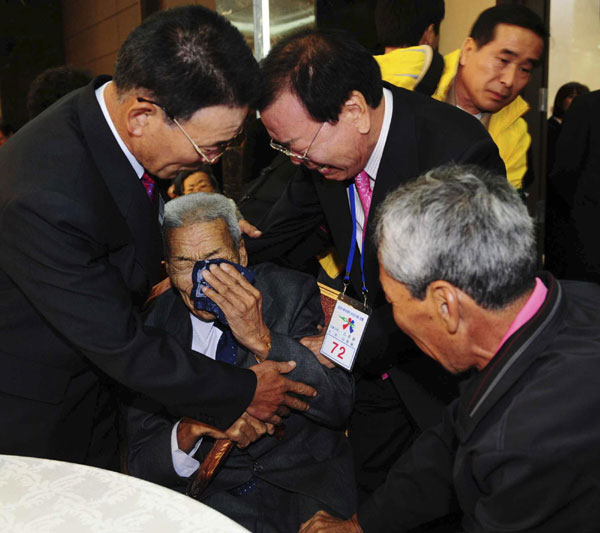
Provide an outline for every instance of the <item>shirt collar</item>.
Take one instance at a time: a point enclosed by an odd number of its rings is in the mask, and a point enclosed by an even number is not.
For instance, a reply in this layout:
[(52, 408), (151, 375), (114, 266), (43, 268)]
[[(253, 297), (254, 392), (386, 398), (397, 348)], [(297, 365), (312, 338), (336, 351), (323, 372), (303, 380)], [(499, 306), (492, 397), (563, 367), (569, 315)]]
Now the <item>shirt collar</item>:
[(138, 178), (141, 178), (144, 172), (144, 168), (137, 160), (129, 150), (118, 133), (107, 108), (104, 96), (104, 92), (108, 84), (113, 82), (109, 81), (96, 89), (95, 94), (104, 116), (118, 144), (132, 166)]
[(205, 321), (201, 320), (190, 312), (189, 314), (193, 330), (193, 336), (192, 349), (213, 358), (216, 351), (217, 344), (222, 332), (217, 326), (216, 328), (214, 321)]
[(364, 169), (369, 174), (372, 184), (375, 180), (380, 164), (390, 128), (393, 110), (393, 97), (391, 92), (388, 88), (383, 88), (384, 106), (384, 115), (381, 129), (377, 143)]
[(545, 300), (548, 290), (540, 278), (536, 276), (535, 283), (535, 288), (525, 304), (521, 309), (510, 326), (508, 330), (502, 339), (496, 351), (496, 354), (510, 336), (533, 317), (541, 307)]

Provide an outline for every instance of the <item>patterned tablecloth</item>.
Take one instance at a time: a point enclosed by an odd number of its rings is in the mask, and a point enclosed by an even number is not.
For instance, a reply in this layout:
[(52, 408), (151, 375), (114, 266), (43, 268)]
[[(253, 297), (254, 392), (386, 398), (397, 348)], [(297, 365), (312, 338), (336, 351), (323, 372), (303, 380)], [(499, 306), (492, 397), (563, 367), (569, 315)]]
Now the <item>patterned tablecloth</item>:
[(220, 513), (190, 498), (155, 484), (114, 472), (77, 464), (35, 458), (0, 455), (0, 532), (39, 533), (153, 533), (157, 532), (224, 533), (240, 533), (246, 530)]

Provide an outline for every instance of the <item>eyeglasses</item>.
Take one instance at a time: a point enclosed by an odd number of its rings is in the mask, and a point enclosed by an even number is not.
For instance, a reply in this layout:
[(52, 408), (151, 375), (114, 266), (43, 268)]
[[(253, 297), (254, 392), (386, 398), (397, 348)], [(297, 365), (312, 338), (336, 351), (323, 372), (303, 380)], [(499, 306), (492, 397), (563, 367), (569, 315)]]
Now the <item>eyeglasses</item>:
[[(231, 140), (216, 143), (213, 147), (203, 149), (199, 147), (178, 121), (167, 109), (167, 108), (156, 102), (142, 97), (137, 97), (137, 102), (144, 102), (152, 104), (162, 109), (169, 119), (173, 121), (178, 128), (192, 145), (205, 164), (214, 164), (231, 146), (234, 142), (238, 141), (242, 134), (243, 126)], [(208, 155), (212, 153), (212, 157)]]
[(291, 158), (293, 158), (305, 164), (311, 164), (316, 165), (307, 155), (314, 142), (319, 134), (325, 123), (323, 122), (316, 133), (312, 140), (302, 155), (282, 145), (277, 143), (271, 138), (270, 143), (270, 147), (282, 153)]

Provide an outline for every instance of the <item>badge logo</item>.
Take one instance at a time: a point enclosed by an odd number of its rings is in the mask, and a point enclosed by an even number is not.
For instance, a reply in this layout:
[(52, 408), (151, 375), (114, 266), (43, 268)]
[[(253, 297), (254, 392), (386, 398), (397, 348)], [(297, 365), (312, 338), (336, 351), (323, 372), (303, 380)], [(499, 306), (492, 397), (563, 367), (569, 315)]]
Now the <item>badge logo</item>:
[(345, 324), (341, 327), (344, 329), (349, 328), (349, 332), (352, 333), (354, 332), (355, 321), (350, 317), (347, 318), (345, 317), (340, 316), (340, 318), (344, 323)]

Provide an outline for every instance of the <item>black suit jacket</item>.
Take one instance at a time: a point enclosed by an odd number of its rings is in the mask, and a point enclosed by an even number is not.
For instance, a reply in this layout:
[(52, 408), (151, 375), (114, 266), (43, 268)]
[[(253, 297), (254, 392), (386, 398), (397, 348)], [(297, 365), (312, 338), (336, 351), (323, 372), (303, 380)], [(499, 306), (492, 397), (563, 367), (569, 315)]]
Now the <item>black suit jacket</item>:
[[(174, 411), (226, 428), (242, 413), (254, 394), (256, 379), (252, 372), (195, 357), (171, 336), (145, 328), (137, 311), (159, 276), (161, 253), (158, 213), (107, 125), (93, 91), (109, 78), (104, 77), (69, 95), (21, 129), (0, 152), (0, 436), (0, 453), (28, 455), (106, 466), (116, 466), (116, 445), (114, 388), (116, 382), (153, 397)], [(224, 391), (222, 383), (232, 385)]]
[[(356, 502), (355, 484), (350, 447), (344, 432), (353, 402), (353, 377), (340, 368), (330, 370), (321, 365), (311, 352), (296, 340), (314, 334), (322, 315), (318, 290), (313, 278), (299, 272), (284, 269), (266, 263), (256, 267), (256, 286), (263, 295), (263, 317), (272, 334), (272, 345), (269, 359), (280, 361), (295, 360), (298, 366), (288, 376), (317, 388), (318, 396), (310, 401), (310, 410), (302, 414), (294, 413), (285, 419), (285, 434), (281, 442), (268, 434), (244, 450), (235, 449), (207, 489), (203, 497), (241, 485), (254, 475), (288, 491), (313, 497), (347, 518), (354, 513)], [(172, 463), (170, 438), (175, 419), (162, 412), (159, 406), (143, 398), (136, 398), (126, 409), (129, 473), (183, 492), (187, 481), (177, 476)], [(147, 317), (147, 323), (169, 331), (188, 347), (192, 345), (192, 329), (188, 309), (174, 291), (168, 291), (157, 299)], [(238, 365), (246, 367), (256, 364), (254, 356), (240, 345), (237, 356)], [(204, 442), (195, 456), (201, 461), (211, 442)]]
[[(456, 107), (436, 101), (423, 95), (385, 84), (393, 95), (393, 115), (387, 140), (376, 179), (366, 231), (364, 268), (368, 290), (368, 301), (373, 311), (355, 367), (359, 375), (378, 375), (396, 365), (391, 375), (411, 413), (421, 427), (429, 426), (441, 412), (435, 401), (430, 410), (428, 396), (434, 395), (444, 403), (455, 393), (452, 379), (436, 363), (422, 355), (408, 338), (395, 325), (390, 307), (386, 301), (378, 279), (377, 251), (373, 241), (377, 208), (391, 191), (434, 167), (449, 163), (476, 164), (505, 176), (505, 168), (494, 142), (479, 121)], [(347, 195), (348, 182), (328, 181), (316, 172), (306, 170), (290, 183), (261, 227), (263, 235), (260, 239), (245, 241), (252, 260), (258, 262), (275, 257), (294, 247), (326, 221), (336, 248), (344, 261), (348, 256), (352, 234), (352, 224)], [(351, 285), (355, 295), (361, 295), (360, 255), (356, 252), (351, 273)], [(398, 362), (403, 370), (398, 373)], [(402, 360), (397, 359), (402, 352)]]
[(548, 183), (546, 213), (546, 244), (545, 253), (546, 267), (556, 275), (565, 278), (592, 281), (600, 284), (600, 248), (597, 237), (600, 208), (600, 91), (594, 91), (586, 95), (577, 96), (565, 116), (562, 128), (556, 147), (556, 159)]

